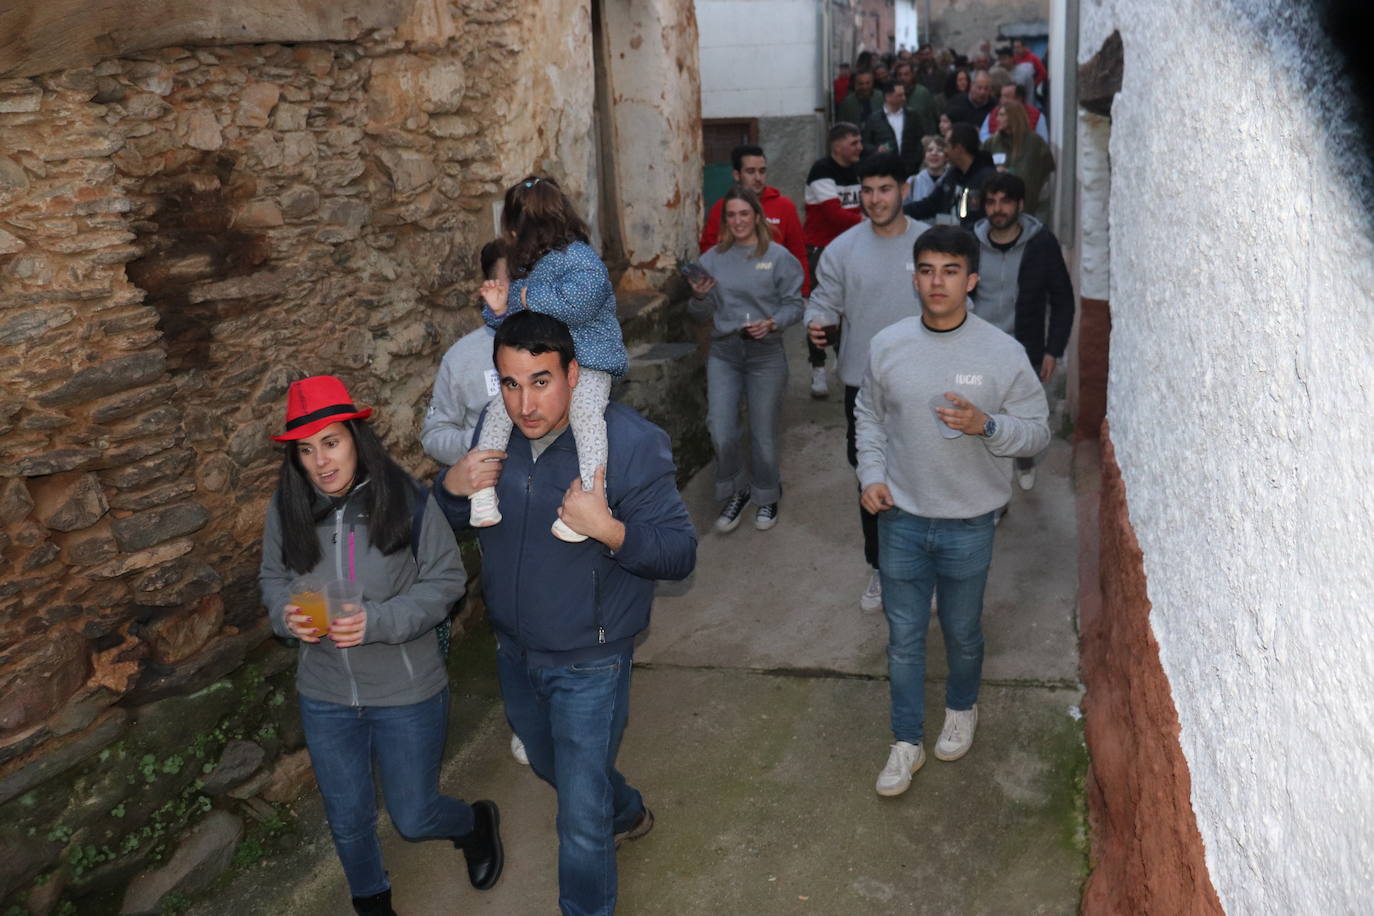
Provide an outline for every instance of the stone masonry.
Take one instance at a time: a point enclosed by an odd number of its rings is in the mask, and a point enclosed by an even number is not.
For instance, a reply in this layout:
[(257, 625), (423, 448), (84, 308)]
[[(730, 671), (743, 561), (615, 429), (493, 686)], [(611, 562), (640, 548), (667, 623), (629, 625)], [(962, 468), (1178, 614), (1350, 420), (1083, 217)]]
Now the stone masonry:
[[(281, 457), (268, 435), (279, 427), (286, 386), (308, 373), (340, 374), (403, 464), (425, 473), (417, 435), (438, 359), (449, 343), (480, 320), (473, 304), (477, 251), (493, 234), (493, 204), (507, 185), (530, 171), (555, 175), (577, 200), (595, 200), (597, 175), (591, 26), (585, 4), (424, 0), (397, 26), (364, 31), (355, 41), (188, 45), (126, 52), (43, 73), (19, 74), (0, 63), (0, 201), (0, 906), (23, 900), (32, 912), (49, 912), (63, 900), (111, 900), (138, 868), (172, 854), (175, 833), (213, 805), (286, 800), (309, 774), (289, 717), (291, 660), (268, 637), (255, 586), (261, 523)], [(682, 172), (700, 169), (696, 140), (681, 146)], [(693, 73), (673, 101), (696, 105)], [(673, 185), (662, 196), (698, 203)], [(627, 208), (657, 205), (633, 196)]]

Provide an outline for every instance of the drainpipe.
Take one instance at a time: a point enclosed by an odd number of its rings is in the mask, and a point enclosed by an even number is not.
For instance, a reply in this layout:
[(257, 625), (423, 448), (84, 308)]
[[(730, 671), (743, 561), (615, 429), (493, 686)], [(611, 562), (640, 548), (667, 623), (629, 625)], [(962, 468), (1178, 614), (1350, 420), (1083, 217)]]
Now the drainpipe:
[(932, 43), (931, 33), (932, 19), (932, 0), (926, 0), (925, 7), (925, 42)]
[(1054, 231), (1060, 240), (1071, 244), (1075, 236), (1077, 220), (1077, 126), (1078, 91), (1077, 76), (1079, 45), (1079, 0), (1052, 0), (1050, 9), (1051, 27), (1052, 76), (1058, 88), (1053, 97), (1055, 103), (1050, 114), (1051, 122), (1055, 127), (1051, 134), (1058, 144), (1054, 202)]
[(826, 131), (833, 118), (833, 101), (831, 94), (833, 87), (833, 66), (831, 42), (832, 14), (831, 6), (832, 0), (820, 0), (818, 48), (821, 63), (820, 72), (820, 103), (815, 110), (822, 120), (821, 129), (817, 132), (818, 138), (816, 156), (824, 155), (824, 139)]

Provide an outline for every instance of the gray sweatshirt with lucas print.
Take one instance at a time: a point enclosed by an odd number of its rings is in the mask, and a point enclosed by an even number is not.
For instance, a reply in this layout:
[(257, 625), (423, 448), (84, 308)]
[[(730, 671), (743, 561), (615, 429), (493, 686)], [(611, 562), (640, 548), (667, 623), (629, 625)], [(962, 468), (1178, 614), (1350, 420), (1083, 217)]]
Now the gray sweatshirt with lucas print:
[[(1014, 457), (1031, 457), (1044, 449), (1050, 441), (1047, 399), (1021, 345), (1012, 337), (970, 313), (962, 325), (952, 331), (931, 331), (918, 315), (898, 321), (877, 334), (870, 344), (868, 366), (855, 406), (857, 473), (861, 487), (885, 482), (898, 509), (929, 518), (962, 519), (976, 517), (1005, 505), (1009, 499)], [(948, 391), (957, 394), (996, 419), (996, 433), (988, 438), (960, 434), (957, 438), (946, 438), (931, 402), (954, 405), (940, 397)]]

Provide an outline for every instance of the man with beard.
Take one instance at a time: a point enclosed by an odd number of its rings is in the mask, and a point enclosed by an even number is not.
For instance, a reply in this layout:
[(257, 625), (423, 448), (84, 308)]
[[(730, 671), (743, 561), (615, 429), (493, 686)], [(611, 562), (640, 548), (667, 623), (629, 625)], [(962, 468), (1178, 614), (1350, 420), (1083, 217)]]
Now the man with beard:
[[(972, 313), (1018, 339), (1042, 382), (1048, 382), (1065, 351), (1072, 327), (1074, 314), (1074, 293), (1058, 240), (1039, 220), (1023, 212), (1026, 190), (1022, 179), (1010, 173), (999, 173), (983, 186), (983, 205), (986, 216), (973, 228), (980, 245), (980, 279), (973, 301)], [(1024, 490), (1030, 490), (1035, 480), (1035, 457), (1022, 457), (1015, 460), (1018, 484)]]
[[(875, 334), (899, 320), (919, 313), (910, 288), (914, 268), (911, 257), (914, 242), (927, 226), (902, 214), (901, 201), (907, 171), (895, 152), (873, 154), (859, 166), (862, 208), (868, 219), (835, 238), (819, 261), (816, 284), (805, 315), (810, 341), (821, 348), (830, 340), (828, 329), (840, 331), (839, 374), (845, 387), (848, 459), (852, 467), (856, 464), (854, 406), (867, 361), (869, 343)], [(859, 602), (862, 609), (872, 611), (882, 607), (876, 516), (860, 507), (866, 559), (873, 572)]]

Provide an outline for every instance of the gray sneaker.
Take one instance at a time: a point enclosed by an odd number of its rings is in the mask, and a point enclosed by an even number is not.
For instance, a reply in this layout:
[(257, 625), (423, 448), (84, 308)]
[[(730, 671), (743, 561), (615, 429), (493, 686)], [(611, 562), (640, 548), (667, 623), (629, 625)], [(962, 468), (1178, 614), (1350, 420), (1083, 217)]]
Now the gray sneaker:
[(746, 488), (736, 493), (729, 498), (724, 505), (714, 527), (719, 533), (730, 533), (740, 524), (742, 513), (750, 500), (750, 490)]
[(641, 815), (628, 829), (614, 835), (614, 846), (618, 849), (623, 842), (636, 840), (646, 835), (654, 828), (654, 817), (651, 810), (645, 804)]

